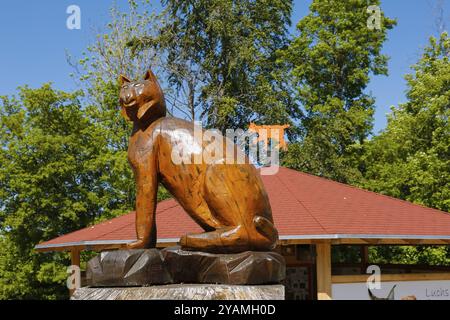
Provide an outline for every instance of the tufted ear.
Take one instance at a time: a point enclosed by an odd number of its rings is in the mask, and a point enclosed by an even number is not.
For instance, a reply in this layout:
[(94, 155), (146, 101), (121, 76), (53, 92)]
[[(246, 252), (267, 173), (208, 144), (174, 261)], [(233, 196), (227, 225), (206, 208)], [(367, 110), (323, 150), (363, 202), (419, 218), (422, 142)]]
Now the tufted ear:
[(120, 75), (119, 79), (120, 83), (120, 85), (122, 85), (126, 83), (130, 83), (131, 82), (128, 78), (123, 75)]
[(157, 82), (156, 76), (155, 76), (153, 72), (149, 69), (144, 76), (144, 80), (148, 80)]

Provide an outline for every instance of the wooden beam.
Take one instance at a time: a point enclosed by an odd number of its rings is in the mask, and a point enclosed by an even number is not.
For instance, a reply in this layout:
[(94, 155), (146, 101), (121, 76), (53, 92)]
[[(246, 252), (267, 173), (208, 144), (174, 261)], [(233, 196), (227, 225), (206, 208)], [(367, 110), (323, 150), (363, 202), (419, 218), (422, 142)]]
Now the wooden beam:
[(340, 240), (339, 244), (357, 245), (361, 244), (370, 245), (446, 245), (448, 240), (430, 239), (385, 239), (363, 238), (344, 238)]
[[(381, 274), (381, 282), (394, 281), (416, 281), (439, 280), (450, 280), (450, 273), (412, 273), (408, 274)], [(368, 274), (366, 275), (338, 275), (332, 276), (332, 284), (345, 283), (357, 283), (366, 282), (370, 275)]]
[(80, 250), (74, 249), (70, 251), (71, 255), (71, 265), (73, 265), (79, 267), (80, 267)]
[[(80, 252), (81, 252), (79, 248), (78, 249), (74, 249), (70, 251), (71, 259), (71, 265), (73, 266), (78, 266), (76, 267), (80, 268)], [(75, 289), (70, 289), (69, 292), (70, 296), (72, 296), (75, 291)]]
[(317, 285), (317, 290), (318, 300), (330, 300), (332, 297), (331, 266), (331, 243), (330, 242), (326, 243), (316, 243), (316, 263)]
[(405, 240), (406, 244), (409, 245), (418, 245), (423, 244), (425, 240), (421, 239), (414, 239), (410, 240)]
[[(39, 248), (34, 250), (40, 252), (69, 252), (73, 250), (85, 251), (102, 251), (107, 250), (126, 249), (126, 244), (99, 244), (97, 245), (86, 245), (72, 246), (68, 246), (48, 248)], [(179, 244), (175, 242), (165, 242), (163, 243), (157, 243), (156, 248), (160, 248), (175, 246)]]
[[(440, 239), (393, 239), (351, 238), (341, 238), (337, 239), (283, 239), (278, 241), (277, 245), (281, 246), (303, 244), (311, 244), (330, 243), (333, 245), (406, 245), (446, 245), (450, 244), (450, 240), (446, 239), (438, 240)], [(92, 245), (86, 246), (82, 245), (78, 246), (69, 246), (35, 249), (39, 252), (60, 251), (70, 251), (74, 249), (93, 251), (98, 251), (120, 249), (126, 248), (126, 244), (113, 244), (109, 245)], [(157, 243), (158, 248), (178, 245), (174, 242), (172, 243)]]
[(277, 244), (281, 246), (293, 245), (300, 244), (311, 244), (312, 242), (312, 240), (310, 239), (281, 239), (283, 240), (279, 240)]
[(36, 251), (41, 252), (69, 252), (73, 250), (86, 251), (102, 251), (107, 250), (126, 249), (126, 244), (102, 244), (98, 245), (90, 245), (68, 246), (61, 247), (47, 248), (42, 248), (36, 249)]
[(360, 248), (361, 267), (361, 274), (365, 274), (366, 272), (367, 267), (368, 263), (368, 246), (364, 245), (361, 245)]
[(335, 244), (337, 245), (341, 243), (341, 239), (283, 239), (278, 241), (277, 245), (281, 246), (294, 245), (308, 245), (322, 243), (328, 243)]

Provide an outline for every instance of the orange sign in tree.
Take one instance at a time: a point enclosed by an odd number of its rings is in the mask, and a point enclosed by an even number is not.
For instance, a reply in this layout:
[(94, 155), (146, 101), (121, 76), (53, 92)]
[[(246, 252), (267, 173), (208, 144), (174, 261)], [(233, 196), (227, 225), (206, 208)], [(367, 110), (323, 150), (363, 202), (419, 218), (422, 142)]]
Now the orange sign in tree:
[(254, 132), (258, 134), (258, 141), (263, 141), (265, 147), (267, 147), (269, 139), (277, 142), (279, 147), (283, 150), (287, 150), (287, 146), (286, 142), (284, 138), (285, 129), (289, 128), (291, 125), (257, 125), (253, 123), (250, 123), (248, 131)]

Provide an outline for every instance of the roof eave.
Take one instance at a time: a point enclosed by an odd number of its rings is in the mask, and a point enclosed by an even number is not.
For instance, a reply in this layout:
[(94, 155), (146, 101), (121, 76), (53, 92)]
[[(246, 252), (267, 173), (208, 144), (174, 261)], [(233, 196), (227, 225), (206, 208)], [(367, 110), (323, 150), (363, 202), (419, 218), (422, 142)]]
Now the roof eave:
[[(375, 234), (320, 234), (316, 235), (290, 235), (280, 236), (279, 244), (283, 245), (292, 244), (304, 244), (327, 241), (336, 244), (366, 244), (379, 245), (400, 244), (404, 245), (419, 244), (431, 244), (441, 245), (450, 244), (450, 235), (397, 235)], [(76, 248), (79, 250), (104, 250), (108, 248), (112, 249), (123, 248), (129, 243), (135, 241), (133, 238), (129, 240), (99, 240), (89, 241), (69, 242), (54, 244), (40, 244), (35, 246), (36, 251), (64, 251)], [(179, 238), (166, 238), (158, 240), (158, 245), (163, 246), (174, 245), (178, 243)]]

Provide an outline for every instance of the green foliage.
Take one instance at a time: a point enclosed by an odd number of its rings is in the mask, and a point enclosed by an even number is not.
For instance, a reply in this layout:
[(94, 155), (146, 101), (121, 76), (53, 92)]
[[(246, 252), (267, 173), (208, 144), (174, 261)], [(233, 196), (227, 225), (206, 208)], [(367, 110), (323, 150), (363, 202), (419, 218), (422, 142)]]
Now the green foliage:
[[(108, 145), (112, 151), (126, 151), (132, 126), (121, 115), (119, 105), (119, 78), (121, 74), (133, 79), (141, 79), (155, 58), (155, 53), (150, 49), (144, 50), (138, 54), (133, 53), (128, 46), (128, 42), (135, 37), (143, 35), (151, 25), (151, 21), (156, 21), (155, 15), (145, 10), (141, 13), (137, 12), (139, 7), (136, 2), (130, 0), (128, 13), (120, 12), (115, 5), (110, 10), (110, 21), (103, 32), (97, 35), (94, 43), (89, 46), (81, 59), (73, 63), (73, 58), (69, 56), (69, 63), (75, 68), (73, 76), (85, 93), (86, 97), (85, 104), (90, 105), (89, 111), (92, 117), (105, 133), (108, 140)], [(125, 160), (124, 155), (118, 155)]]
[[(361, 152), (361, 145), (369, 134), (372, 127), (374, 108), (374, 98), (364, 91), (369, 81), (369, 74), (387, 74), (387, 57), (381, 54), (382, 45), (386, 38), (387, 31), (395, 25), (395, 21), (383, 16), (382, 30), (371, 30), (366, 26), (369, 15), (366, 11), (368, 4), (366, 0), (339, 1), (321, 0), (314, 0), (310, 7), (310, 13), (297, 24), (299, 34), (282, 54), (283, 61), (291, 68), (293, 80), (298, 92), (298, 97), (305, 111), (299, 128), (302, 133), (300, 141), (291, 145), (283, 160), (284, 165), (297, 169), (343, 182), (356, 182), (362, 177), (355, 163)], [(371, 1), (376, 6), (380, 1)]]
[[(135, 194), (134, 180), (127, 159), (127, 146), (131, 127), (120, 115), (117, 78), (120, 73), (141, 77), (148, 65), (149, 53), (145, 52), (140, 56), (131, 55), (126, 44), (132, 36), (136, 35), (143, 17), (132, 11), (131, 16), (122, 14), (112, 8), (112, 22), (108, 26), (108, 32), (100, 36), (76, 66), (79, 73), (75, 74), (84, 90), (72, 94), (54, 90), (49, 84), (37, 89), (21, 88), (17, 97), (1, 97), (0, 112), (0, 242), (0, 299), (59, 299), (68, 297), (68, 291), (65, 286), (67, 266), (71, 264), (66, 253), (38, 253), (33, 249), (36, 244), (127, 212), (134, 208)], [(162, 187), (157, 200), (162, 200), (171, 196)], [(90, 255), (82, 255), (86, 260)]]
[[(445, 32), (439, 40), (432, 38), (421, 59), (414, 67), (415, 74), (408, 76), (408, 102), (393, 110), (386, 129), (378, 136), (367, 142), (373, 120), (374, 100), (365, 90), (371, 74), (387, 74), (387, 57), (381, 54), (382, 45), (395, 22), (383, 16), (382, 30), (370, 30), (366, 25), (368, 17), (366, 0), (333, 1), (329, 0), (313, 0), (310, 13), (296, 25), (300, 34), (289, 44), (287, 32), (293, 1), (207, 0), (179, 1), (163, 0), (163, 13), (155, 15), (147, 1), (130, 1), (129, 13), (119, 12), (114, 6), (111, 11), (111, 21), (75, 66), (74, 77), (83, 89), (73, 93), (57, 91), (48, 84), (36, 89), (21, 87), (17, 96), (0, 97), (0, 299), (67, 299), (66, 268), (70, 263), (66, 253), (37, 253), (32, 249), (38, 243), (124, 213), (134, 208), (135, 194), (134, 180), (126, 156), (130, 125), (122, 118), (118, 105), (118, 76), (122, 74), (138, 79), (150, 65), (161, 79), (172, 110), (178, 110), (190, 119), (202, 120), (207, 126), (223, 129), (245, 127), (251, 122), (263, 124), (297, 124), (291, 131), (301, 134), (283, 156), (283, 165), (343, 182), (356, 184), (374, 191), (446, 211), (450, 208), (449, 170), (450, 40)], [(449, 250), (438, 247), (370, 247), (371, 263), (413, 263), (450, 264)], [(356, 260), (358, 256), (358, 248), (345, 251), (333, 250), (334, 261)], [(166, 189), (160, 188), (158, 201), (170, 197)], [(83, 253), (82, 264), (90, 257), (91, 253)]]
[(350, 264), (359, 263), (361, 262), (361, 250), (360, 246), (354, 245), (341, 245), (337, 246), (332, 246), (331, 254), (332, 262), (333, 263), (346, 263)]
[[(95, 42), (88, 47), (87, 51), (77, 63), (72, 63), (77, 72), (74, 76), (84, 90), (86, 97), (87, 111), (97, 128), (106, 139), (105, 152), (100, 160), (111, 162), (115, 164), (111, 169), (110, 183), (112, 190), (119, 190), (127, 200), (129, 209), (134, 208), (135, 194), (135, 184), (132, 172), (127, 159), (128, 140), (133, 126), (122, 117), (119, 106), (119, 96), (120, 86), (118, 80), (121, 73), (133, 79), (141, 79), (152, 64), (158, 64), (159, 59), (153, 48), (147, 48), (135, 53), (129, 46), (130, 40), (148, 35), (151, 30), (158, 30), (157, 24), (161, 24), (160, 17), (152, 11), (148, 1), (139, 1), (129, 0), (129, 12), (120, 12), (115, 5), (110, 10), (111, 19), (103, 33), (97, 35)], [(161, 186), (157, 196), (160, 201), (171, 197), (165, 188)], [(114, 211), (113, 216), (125, 213), (124, 212)], [(102, 220), (112, 216), (103, 215)]]
[(407, 96), (409, 101), (401, 105), (390, 115), (386, 129), (378, 136), (372, 139), (366, 146), (366, 152), (363, 159), (366, 180), (360, 185), (374, 191), (445, 211), (450, 211), (450, 127), (449, 122), (450, 106), (450, 37), (444, 32), (440, 39), (431, 38), (430, 43), (419, 62), (413, 67), (415, 73), (407, 76), (408, 88)]
[(182, 1), (164, 0), (165, 19), (158, 36), (137, 38), (132, 44), (135, 50), (152, 47), (157, 48), (166, 59), (162, 68), (168, 76), (168, 82), (181, 96), (174, 97), (189, 110), (186, 114), (190, 119), (202, 120), (208, 126), (223, 130), (229, 128), (246, 128), (251, 121), (262, 123), (286, 123), (291, 121), (298, 111), (288, 90), (282, 68), (276, 62), (277, 50), (287, 45), (287, 27), (290, 23), (290, 16), (292, 8), (292, 1), (280, 0), (273, 1), (225, 0), (208, 0)]
[(450, 253), (444, 246), (377, 246), (373, 247), (369, 247), (369, 262), (376, 264), (394, 264), (425, 265), (446, 266), (450, 266)]
[[(450, 107), (450, 39), (447, 33), (443, 33), (439, 39), (431, 38), (430, 44), (425, 50), (417, 64), (413, 66), (414, 74), (407, 75), (408, 89), (407, 96), (409, 101), (395, 109), (389, 117), (386, 129), (368, 143), (362, 160), (365, 178), (360, 184), (363, 187), (384, 194), (448, 212), (450, 211), (450, 127), (449, 123)], [(381, 247), (372, 249), (374, 261), (392, 260), (398, 263), (425, 263), (450, 265), (450, 251), (448, 247)]]
[[(434, 266), (450, 266), (450, 252), (443, 246), (368, 246), (368, 263), (381, 265), (386, 264), (420, 265), (425, 266), (429, 265)], [(360, 246), (346, 245), (340, 245), (338, 246), (332, 246), (332, 263), (341, 263), (356, 264), (361, 262), (361, 250)]]
[(49, 84), (37, 89), (21, 88), (18, 97), (2, 97), (0, 108), (1, 125), (0, 130), (0, 194), (0, 230), (3, 244), (0, 253), (0, 298), (57, 298), (65, 295), (67, 291), (53, 285), (61, 285), (64, 273), (63, 262), (67, 262), (67, 257), (60, 255), (51, 256), (38, 254), (32, 249), (38, 242), (71, 232), (89, 224), (102, 214), (110, 215), (114, 210), (126, 209), (126, 201), (117, 190), (112, 190), (108, 182), (110, 173), (115, 171), (115, 163), (102, 158), (106, 143), (106, 137), (95, 128), (80, 104), (81, 92), (71, 94), (53, 90)]
[(1, 251), (0, 249), (0, 300), (9, 299), (57, 299), (68, 298), (68, 290), (64, 286), (67, 276), (65, 272), (67, 267), (70, 263), (67, 254), (58, 253), (49, 255), (36, 252), (32, 250), (22, 250), (15, 241), (8, 237), (3, 235), (0, 238)]

